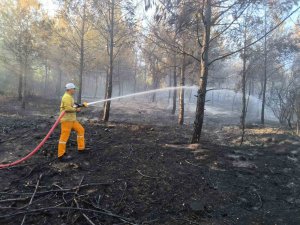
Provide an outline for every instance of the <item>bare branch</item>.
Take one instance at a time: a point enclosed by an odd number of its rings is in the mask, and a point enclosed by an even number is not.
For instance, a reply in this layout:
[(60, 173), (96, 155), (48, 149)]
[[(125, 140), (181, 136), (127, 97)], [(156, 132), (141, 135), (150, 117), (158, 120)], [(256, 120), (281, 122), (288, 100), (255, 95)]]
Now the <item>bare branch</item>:
[(267, 36), (279, 27), (288, 19), (300, 9), (300, 7), (298, 7), (293, 11), (280, 22), (274, 27), (267, 32), (262, 36), (255, 41), (237, 50), (223, 55), (211, 61), (208, 65), (210, 65), (216, 61), (223, 59), (227, 57), (235, 54), (245, 49), (246, 49), (251, 46), (262, 40), (263, 38)]

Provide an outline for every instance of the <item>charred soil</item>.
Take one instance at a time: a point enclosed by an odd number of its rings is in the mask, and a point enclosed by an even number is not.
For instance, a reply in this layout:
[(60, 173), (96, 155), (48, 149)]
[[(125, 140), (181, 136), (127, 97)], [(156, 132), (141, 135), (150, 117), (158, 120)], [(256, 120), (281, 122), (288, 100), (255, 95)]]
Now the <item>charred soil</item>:
[[(67, 145), (67, 153), (71, 158), (62, 163), (56, 159), (59, 130), (58, 128), (43, 148), (34, 156), (24, 163), (11, 168), (0, 170), (0, 224), (21, 224), (23, 219), (25, 224), (163, 224), (167, 225), (184, 224), (283, 224), (296, 225), (300, 224), (300, 169), (299, 163), (300, 143), (297, 138), (288, 132), (282, 132), (274, 128), (264, 128), (260, 127), (247, 129), (248, 139), (243, 146), (236, 145), (240, 132), (234, 127), (215, 128), (206, 123), (206, 132), (200, 145), (188, 145), (192, 130), (191, 125), (177, 126), (175, 117), (168, 117), (174, 124), (160, 125), (133, 122), (132, 117), (143, 117), (139, 111), (130, 115), (122, 112), (123, 118), (129, 118), (124, 123), (116, 120), (120, 115), (112, 115), (113, 122), (105, 123), (92, 119), (98, 114), (90, 110), (91, 117), (82, 121), (86, 131), (87, 150), (81, 154), (76, 151), (76, 137), (73, 133)], [(0, 118), (0, 163), (10, 162), (27, 154), (38, 144), (56, 119), (50, 116), (12, 115), (6, 111)], [(157, 119), (166, 120), (166, 111), (156, 112)]]

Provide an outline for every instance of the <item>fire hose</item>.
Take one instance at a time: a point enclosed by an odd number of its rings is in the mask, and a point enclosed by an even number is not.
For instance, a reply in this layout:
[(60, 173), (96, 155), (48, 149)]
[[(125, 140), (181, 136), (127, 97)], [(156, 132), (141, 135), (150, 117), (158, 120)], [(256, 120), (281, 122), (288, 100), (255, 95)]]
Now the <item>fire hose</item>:
[[(10, 163), (4, 164), (0, 164), (0, 169), (2, 169), (14, 166), (21, 163), (22, 162), (28, 159), (35, 154), (36, 154), (49, 138), (54, 131), (55, 129), (58, 125), (61, 119), (65, 114), (67, 112), (63, 111), (61, 113), (49, 131), (45, 137), (36, 148), (27, 155), (24, 157), (20, 159)], [(86, 107), (90, 104), (85, 102), (82, 104), (75, 103), (74, 106), (74, 108), (79, 108)]]
[(10, 163), (4, 164), (0, 164), (0, 169), (2, 169), (14, 166), (28, 159), (32, 156), (43, 146), (50, 136), (52, 134), (59, 123), (61, 119), (65, 114), (65, 111), (63, 111), (59, 116), (58, 118), (53, 125), (46, 136), (45, 137), (40, 143), (34, 150), (24, 157), (20, 159)]
[[(179, 89), (195, 89), (195, 86), (180, 86), (176, 87), (170, 87), (159, 89), (142, 92), (131, 94), (126, 95), (112, 98), (96, 101), (88, 103), (84, 102), (83, 104), (79, 104), (75, 103), (74, 107), (77, 108), (85, 107), (99, 103), (103, 103), (104, 102), (113, 100), (126, 98), (136, 96), (148, 94), (152, 93), (165, 91)], [(40, 149), (45, 143), (47, 141), (58, 125), (61, 119), (65, 114), (67, 112), (63, 111), (61, 113), (49, 131), (45, 137), (36, 148), (27, 155), (24, 157), (20, 159), (10, 163), (4, 164), (0, 164), (0, 169), (2, 169), (14, 166), (28, 159), (38, 152)]]

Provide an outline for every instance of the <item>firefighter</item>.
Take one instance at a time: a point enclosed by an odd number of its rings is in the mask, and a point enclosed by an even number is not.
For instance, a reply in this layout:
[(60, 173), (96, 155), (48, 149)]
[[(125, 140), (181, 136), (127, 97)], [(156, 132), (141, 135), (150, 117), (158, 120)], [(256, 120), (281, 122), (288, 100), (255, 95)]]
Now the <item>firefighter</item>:
[(81, 107), (86, 107), (88, 103), (78, 104), (74, 103), (74, 100), (73, 96), (76, 90), (76, 86), (72, 83), (68, 83), (65, 87), (66, 91), (62, 98), (60, 108), (60, 112), (64, 111), (66, 112), (64, 116), (62, 117), (61, 122), (61, 133), (58, 146), (58, 158), (61, 159), (64, 157), (66, 150), (66, 144), (69, 138), (70, 134), (72, 130), (75, 130), (77, 134), (77, 139), (78, 151), (82, 153), (85, 149), (85, 142), (84, 135), (85, 131), (82, 125), (78, 122), (76, 117), (76, 113), (81, 111)]

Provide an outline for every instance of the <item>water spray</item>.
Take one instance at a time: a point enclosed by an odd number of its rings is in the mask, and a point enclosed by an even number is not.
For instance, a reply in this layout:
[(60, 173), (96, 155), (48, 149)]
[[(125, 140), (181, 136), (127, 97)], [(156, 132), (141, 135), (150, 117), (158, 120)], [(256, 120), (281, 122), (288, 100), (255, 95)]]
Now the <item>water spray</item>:
[[(97, 104), (98, 103), (102, 103), (119, 99), (128, 98), (143, 95), (154, 93), (167, 91), (181, 89), (198, 89), (198, 87), (196, 86), (180, 86), (176, 87), (169, 87), (158, 89), (141, 92), (130, 94), (125, 95), (101, 100), (88, 103), (80, 104), (75, 105), (75, 107), (84, 107)], [(43, 146), (50, 136), (54, 131), (54, 130), (58, 125), (61, 119), (65, 114), (67, 112), (63, 111), (55, 122), (45, 137), (36, 148), (27, 155), (24, 157), (20, 159), (10, 163), (4, 164), (0, 164), (0, 169), (2, 169), (14, 166), (28, 159), (36, 153), (37, 153), (39, 149)]]
[(116, 100), (120, 99), (133, 97), (138, 96), (149, 94), (160, 92), (168, 91), (172, 90), (183, 89), (198, 89), (198, 87), (196, 86), (180, 86), (178, 87), (169, 87), (158, 89), (146, 91), (130, 94), (125, 95), (101, 100), (88, 103), (87, 104), (88, 106), (100, 103), (104, 103), (104, 102)]

